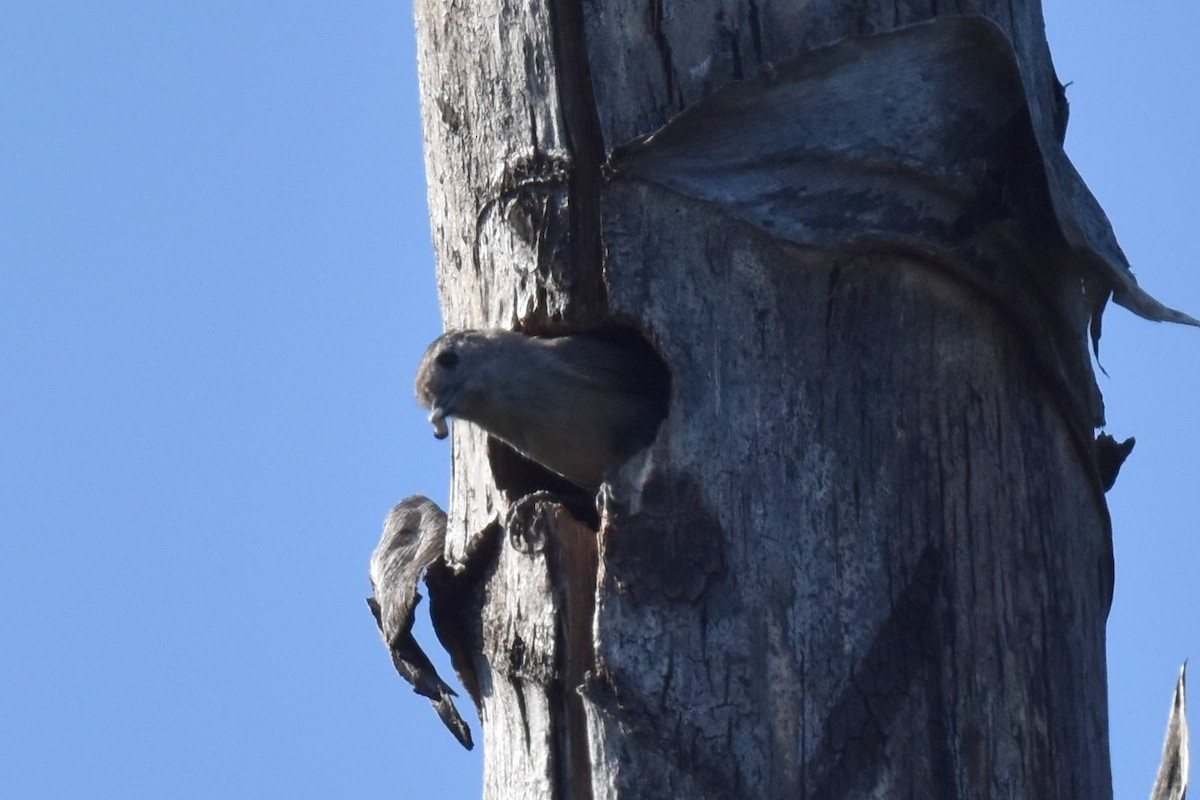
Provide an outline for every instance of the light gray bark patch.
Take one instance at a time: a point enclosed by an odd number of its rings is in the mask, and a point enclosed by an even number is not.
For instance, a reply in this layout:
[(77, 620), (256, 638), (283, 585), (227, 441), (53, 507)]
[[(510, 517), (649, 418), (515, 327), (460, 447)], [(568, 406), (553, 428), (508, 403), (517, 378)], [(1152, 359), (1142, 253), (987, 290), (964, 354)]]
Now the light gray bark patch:
[(506, 163), (501, 175), (489, 192), (490, 196), (477, 214), (475, 246), (473, 252), (474, 267), (479, 268), (481, 228), (495, 215), (499, 215), (521, 241), (532, 248), (538, 259), (536, 267), (540, 273), (546, 273), (555, 260), (560, 257), (568, 239), (567, 229), (559, 224), (566, 200), (565, 196), (571, 164), (566, 158), (537, 150)]

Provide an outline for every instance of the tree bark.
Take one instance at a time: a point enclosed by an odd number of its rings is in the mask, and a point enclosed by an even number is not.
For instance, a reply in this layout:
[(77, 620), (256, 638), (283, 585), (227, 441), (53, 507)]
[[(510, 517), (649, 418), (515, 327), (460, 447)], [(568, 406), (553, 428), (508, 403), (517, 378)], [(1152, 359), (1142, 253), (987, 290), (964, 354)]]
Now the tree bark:
[[(1108, 293), (1140, 313), (1175, 318), (1136, 288), (1104, 217), (1060, 149), (1067, 114), (1035, 2), (930, 3), (584, 2), (577, 0), (417, 0), (416, 11), (430, 204), (444, 321), (448, 328), (506, 327), (540, 335), (626, 327), (649, 340), (671, 373), (671, 406), (655, 442), (603, 485), (595, 517), (557, 481), (469, 425), (456, 424), (445, 578), (430, 586), (437, 627), (482, 715), (486, 798), (1005, 797), (1110, 798), (1103, 627), (1112, 590), (1110, 528), (1092, 431), (1103, 419), (1086, 346)], [(944, 97), (973, 58), (986, 60), (981, 110), (948, 101), (904, 124), (864, 119), (885, 106), (889, 120), (917, 110), (914, 91), (844, 111), (870, 94), (875, 77), (843, 77), (909, 51)], [(947, 14), (980, 14), (980, 19), (887, 37), (887, 32)], [(926, 154), (911, 125), (948, 138)], [(979, 138), (953, 154), (960, 131)]]

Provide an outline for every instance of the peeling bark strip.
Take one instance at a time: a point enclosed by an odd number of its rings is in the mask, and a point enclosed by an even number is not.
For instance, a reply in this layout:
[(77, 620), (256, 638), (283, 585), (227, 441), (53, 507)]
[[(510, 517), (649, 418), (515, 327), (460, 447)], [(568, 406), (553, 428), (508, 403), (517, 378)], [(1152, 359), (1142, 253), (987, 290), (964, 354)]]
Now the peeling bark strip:
[(642, 332), (671, 372), (670, 409), (654, 441), (604, 482), (595, 534), (536, 491), (562, 488), (470, 425), (456, 426), (445, 566), (430, 569), (431, 612), (482, 715), (485, 738), (485, 798), (1019, 797), (1110, 798), (1103, 631), (1114, 574), (1104, 492), (1124, 447), (1092, 438), (1102, 414), (1085, 340), (1108, 296), (1149, 317), (1195, 322), (1141, 293), (1102, 213), (1060, 148), (1066, 114), (1036, 1), (978, 0), (968, 8), (991, 21), (948, 19), (914, 30), (948, 4), (764, 3), (751, 0), (536, 0), (416, 1), (430, 207), (446, 327), (565, 334), (618, 323)]
[(1073, 314), (1079, 298), (1057, 294), (1063, 274), (1076, 275), (1096, 321), (1109, 294), (1148, 319), (1200, 324), (1191, 317), (1163, 306), (1136, 286), (1125, 262), (1104, 251), (1112, 230), (1090, 231), (1087, 219), (1104, 216), (1086, 187), (1062, 187), (1040, 147), (1014, 49), (1002, 30), (981, 16), (943, 19), (876, 36), (846, 40), (772, 67), (766, 74), (726, 86), (686, 109), (655, 133), (615, 150), (609, 167), (618, 177), (650, 182), (716, 206), (721, 213), (754, 226), (774, 239), (831, 251), (914, 251), (941, 264), (1002, 305), (1037, 342), (1051, 372), (1061, 377), (1064, 397), (1072, 395), (1083, 438), (1104, 423), (1102, 404), (1087, 360), (1077, 353), (1084, 339)]

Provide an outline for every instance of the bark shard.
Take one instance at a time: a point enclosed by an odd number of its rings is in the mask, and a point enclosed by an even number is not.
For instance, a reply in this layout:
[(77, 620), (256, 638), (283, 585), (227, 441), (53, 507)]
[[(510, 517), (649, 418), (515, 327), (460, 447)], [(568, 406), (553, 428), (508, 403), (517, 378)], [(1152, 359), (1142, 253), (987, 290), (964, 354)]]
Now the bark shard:
[(1149, 800), (1183, 800), (1186, 796), (1189, 768), (1189, 740), (1186, 716), (1186, 661), (1181, 668), (1174, 690), (1160, 765)]

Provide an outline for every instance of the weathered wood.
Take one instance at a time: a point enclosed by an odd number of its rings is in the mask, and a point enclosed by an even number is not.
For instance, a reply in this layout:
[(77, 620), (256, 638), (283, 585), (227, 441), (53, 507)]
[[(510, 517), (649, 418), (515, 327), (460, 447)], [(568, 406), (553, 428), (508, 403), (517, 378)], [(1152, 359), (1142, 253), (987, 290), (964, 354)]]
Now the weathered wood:
[[(661, 796), (718, 797), (1026, 796), (1072, 798), (1109, 796), (1103, 631), (1112, 578), (1106, 514), (1087, 462), (1021, 335), (995, 308), (920, 261), (875, 254), (828, 261), (728, 232), (697, 237), (685, 223), (705, 218), (695, 203), (632, 186), (608, 217), (629, 248), (611, 252), (614, 307), (639, 302), (676, 374), (676, 399), (658, 442), (644, 462), (635, 458), (609, 490), (601, 537), (601, 565), (629, 564), (628, 552), (649, 549), (656, 555), (633, 568), (605, 570), (597, 614), (597, 679), (588, 694), (611, 797), (635, 797), (638, 785), (663, 787)], [(664, 565), (712, 563), (715, 549), (721, 565), (699, 593), (680, 591)], [(641, 266), (648, 247), (674, 253), (695, 271), (646, 275)], [(688, 335), (698, 318), (711, 336)]]
[(1189, 735), (1186, 714), (1186, 662), (1181, 668), (1174, 688), (1160, 765), (1150, 796), (1150, 800), (1185, 800), (1189, 775)]
[[(1067, 110), (1049, 58), (1038, 3), (765, 3), (729, 0), (676, 3), (420, 0), (416, 5), (428, 176), (440, 289), (446, 326), (569, 333), (617, 323), (642, 331), (663, 357), (673, 378), (670, 410), (656, 441), (602, 488), (595, 561), (581, 545), (586, 508), (572, 516), (546, 498), (510, 511), (531, 489), (562, 488), (469, 425), (456, 424), (447, 561), (474, 577), (456, 596), (455, 621), (439, 626), (480, 704), (485, 738), (485, 797), (1110, 797), (1103, 630), (1113, 580), (1108, 521), (1091, 427), (1101, 415), (1085, 342), (1109, 292), (1140, 313), (1174, 318), (1136, 287), (1103, 215), (1060, 150)], [(610, 156), (738, 80), (768, 81), (819, 47), (965, 11), (985, 15), (1013, 42), (1025, 144), (983, 156), (980, 181), (1009, 170), (1000, 192), (956, 195), (946, 247), (899, 246), (894, 236), (856, 249), (772, 234), (769, 222), (733, 215), (725, 198), (688, 191)], [(980, 216), (1012, 224), (982, 244), (968, 234)], [(1017, 307), (1025, 290), (1038, 292), (1044, 314)], [(1020, 190), (1030, 186), (1045, 198), (1037, 215)], [(994, 288), (964, 277), (994, 267)]]

